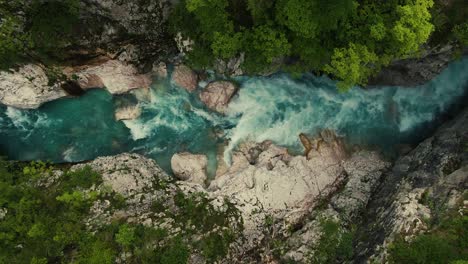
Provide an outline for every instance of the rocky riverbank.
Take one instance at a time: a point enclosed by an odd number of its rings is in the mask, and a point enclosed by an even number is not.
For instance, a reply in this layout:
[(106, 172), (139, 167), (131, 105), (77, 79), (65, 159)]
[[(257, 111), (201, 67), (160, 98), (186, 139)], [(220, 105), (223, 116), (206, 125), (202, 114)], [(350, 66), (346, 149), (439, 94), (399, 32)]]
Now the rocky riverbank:
[[(136, 154), (122, 154), (115, 156), (99, 158), (89, 163), (72, 166), (72, 171), (88, 166), (103, 175), (103, 185), (125, 197), (126, 208), (113, 207), (113, 200), (98, 201), (94, 204), (87, 221), (90, 228), (96, 228), (115, 219), (126, 222), (167, 229), (172, 237), (186, 231), (189, 226), (179, 227), (177, 218), (178, 204), (174, 199), (181, 193), (186, 197), (196, 194), (205, 197), (209, 211), (216, 214), (232, 210), (238, 212), (222, 227), (213, 225), (207, 233), (216, 232), (217, 228), (229, 228), (236, 233), (235, 239), (230, 242), (227, 256), (221, 259), (220, 263), (275, 263), (291, 260), (306, 264), (319, 254), (317, 250), (323, 242), (324, 221), (331, 221), (338, 224), (339, 230), (353, 230), (356, 234), (353, 239), (354, 251), (351, 259), (356, 263), (364, 263), (371, 260), (383, 263), (387, 261), (387, 249), (397, 235), (410, 238), (427, 231), (427, 220), (438, 216), (443, 210), (458, 209), (467, 187), (468, 163), (466, 147), (468, 143), (468, 110), (464, 110), (455, 120), (448, 122), (435, 133), (407, 154), (402, 156), (393, 163), (384, 159), (375, 151), (347, 149), (340, 138), (327, 129), (311, 140), (311, 149), (307, 156), (289, 154), (286, 149), (276, 146), (270, 142), (241, 144), (233, 155), (233, 165), (220, 174), (206, 186), (206, 157), (183, 153), (175, 155), (172, 163), (174, 171), (182, 181), (176, 181), (160, 169), (154, 161)], [(206, 263), (204, 256), (193, 250), (189, 263)], [(194, 232), (194, 237), (205, 235)]]

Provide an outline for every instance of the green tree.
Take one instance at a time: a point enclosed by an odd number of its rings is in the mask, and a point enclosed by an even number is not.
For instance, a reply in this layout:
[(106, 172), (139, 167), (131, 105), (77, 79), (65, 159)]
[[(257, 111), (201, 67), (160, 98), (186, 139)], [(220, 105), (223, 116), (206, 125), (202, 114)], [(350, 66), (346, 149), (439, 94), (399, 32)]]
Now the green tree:
[(27, 60), (38, 60), (44, 63), (50, 63), (61, 57), (63, 49), (70, 45), (72, 38), (72, 33), (73, 27), (78, 22), (79, 0), (65, 0), (61, 1), (51, 0), (47, 1), (35, 0), (27, 2), (16, 0), (0, 0), (0, 69), (6, 69), (12, 67), (15, 63)]
[(241, 48), (242, 44), (242, 37), (243, 37), (241, 33), (234, 33), (228, 32), (224, 33), (216, 32), (214, 34), (214, 39), (211, 47), (215, 56), (219, 58), (225, 59), (229, 59), (237, 55)]
[(278, 4), (277, 17), (278, 21), (288, 27), (293, 32), (305, 38), (312, 38), (317, 37), (318, 33), (337, 29), (339, 22), (347, 19), (354, 11), (356, 7), (356, 3), (352, 0), (281, 0)]
[(246, 34), (245, 40), (246, 60), (244, 65), (247, 71), (255, 73), (267, 69), (271, 66), (275, 59), (280, 58), (289, 54), (291, 47), (284, 33), (268, 26), (260, 26), (256, 27)]
[(434, 28), (430, 21), (431, 17), (429, 10), (433, 5), (433, 0), (413, 0), (412, 3), (402, 6), (397, 6), (396, 12), (400, 19), (395, 24), (391, 30), (392, 35), (394, 36), (394, 40), (396, 41), (399, 55), (406, 57), (414, 54), (419, 51), (421, 45), (427, 41)]
[(367, 83), (368, 78), (378, 71), (378, 58), (376, 54), (368, 50), (366, 46), (350, 43), (348, 48), (335, 49), (331, 63), (324, 67), (324, 71), (337, 77), (341, 80), (338, 84), (338, 86), (341, 91), (345, 91), (355, 84), (364, 85)]
[(465, 22), (467, 23), (457, 25), (453, 28), (453, 32), (458, 42), (463, 46), (468, 46), (468, 22)]
[(131, 227), (128, 225), (126, 224), (122, 224), (124, 225), (121, 225), (117, 234), (116, 235), (116, 242), (126, 248), (128, 248), (132, 245), (136, 238), (135, 237), (135, 228)]

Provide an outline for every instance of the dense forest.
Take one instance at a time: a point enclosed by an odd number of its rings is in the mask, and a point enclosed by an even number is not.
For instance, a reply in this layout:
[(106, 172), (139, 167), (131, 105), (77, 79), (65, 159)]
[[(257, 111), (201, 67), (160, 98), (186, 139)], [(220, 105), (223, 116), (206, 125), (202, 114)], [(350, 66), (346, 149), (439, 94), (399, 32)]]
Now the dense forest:
[[(147, 227), (141, 224), (129, 224), (117, 219), (110, 224), (104, 224), (95, 229), (86, 224), (93, 204), (101, 200), (109, 200), (115, 209), (126, 207), (126, 198), (116, 193), (110, 188), (102, 185), (102, 176), (87, 167), (74, 171), (63, 168), (55, 168), (44, 162), (21, 163), (0, 161), (0, 263), (29, 263), (34, 264), (57, 263), (77, 263), (96, 264), (115, 263), (117, 256), (126, 258), (125, 263), (149, 263), (180, 264), (187, 263), (189, 256), (194, 250), (201, 253), (208, 263), (213, 263), (227, 255), (229, 245), (238, 233), (215, 232), (202, 241), (191, 241), (190, 237), (194, 232), (186, 229), (181, 235), (171, 236), (168, 229)], [(439, 216), (431, 220), (432, 230), (410, 242), (398, 239), (390, 248), (390, 263), (466, 263), (449, 261), (467, 258), (468, 228), (468, 218), (455, 211), (441, 211)], [(341, 263), (353, 257), (353, 242), (354, 236), (352, 231), (343, 231), (338, 223), (324, 219), (321, 225), (323, 232), (318, 245), (314, 247), (315, 255), (308, 257), (312, 263)], [(174, 217), (183, 229), (189, 223), (195, 223), (200, 231), (205, 232), (227, 219), (225, 215), (219, 215), (208, 205), (206, 197), (189, 197), (179, 193), (175, 198), (175, 202), (179, 209)], [(270, 245), (274, 253), (281, 257), (282, 240), (273, 240)], [(266, 232), (274, 219), (267, 218), (266, 223)], [(160, 180), (159, 185), (163, 189), (168, 183)], [(430, 198), (424, 197), (423, 203), (431, 203)], [(151, 210), (162, 210), (156, 207)]]
[[(198, 194), (188, 195), (178, 192), (173, 201), (178, 209), (172, 216), (183, 231), (176, 235), (164, 227), (156, 228), (146, 226), (140, 223), (129, 224), (123, 220), (115, 219), (109, 224), (101, 224), (94, 228), (89, 225), (89, 218), (93, 216), (90, 210), (92, 206), (100, 201), (109, 201), (113, 210), (125, 209), (128, 205), (125, 197), (113, 191), (111, 187), (103, 184), (102, 176), (88, 167), (72, 171), (66, 168), (56, 168), (44, 162), (20, 163), (0, 160), (0, 263), (29, 263), (34, 264), (57, 263), (107, 264), (115, 263), (116, 257), (123, 258), (125, 263), (156, 263), (179, 264), (187, 263), (190, 253), (194, 251), (200, 252), (210, 264), (227, 254), (228, 246), (238, 235), (224, 230), (207, 234), (206, 238), (191, 242), (191, 236), (197, 235), (198, 231), (206, 233), (217, 225), (225, 224), (229, 220), (228, 211), (221, 214), (213, 209), (206, 197)], [(170, 183), (158, 178), (158, 189), (164, 190)], [(170, 211), (161, 204), (154, 204), (152, 211)], [(196, 226), (197, 232), (190, 229), (190, 223)], [(236, 231), (237, 226), (232, 228), (232, 232)]]
[[(228, 59), (244, 54), (245, 58), (241, 68), (248, 74), (272, 72), (280, 69), (296, 73), (311, 71), (329, 74), (341, 80), (339, 87), (345, 90), (354, 84), (365, 85), (368, 79), (394, 60), (420, 56), (424, 45), (432, 47), (452, 42), (461, 47), (468, 45), (468, 9), (464, 0), (449, 1), (411, 0), (374, 1), (362, 0), (254, 0), (235, 1), (225, 0), (182, 0), (174, 9), (169, 18), (169, 26), (173, 36), (179, 35), (193, 41), (186, 58), (191, 67), (198, 69), (211, 69), (217, 59)], [(21, 0), (0, 0), (0, 36), (0, 67), (5, 69), (20, 61), (29, 60), (50, 64), (60, 60), (64, 51), (74, 46), (73, 32), (80, 15), (80, 4), (78, 0), (50, 1), (35, 0), (27, 5)]]
[(236, 56), (241, 53), (245, 53), (245, 61), (242, 67), (249, 73), (260, 73), (282, 65), (284, 69), (296, 72), (314, 71), (327, 73), (341, 80), (340, 87), (345, 89), (354, 84), (365, 85), (369, 77), (377, 73), (384, 66), (395, 60), (420, 56), (421, 46), (429, 41), (432, 33), (434, 45), (446, 42), (450, 39), (456, 39), (460, 45), (466, 45), (468, 29), (466, 4), (461, 1), (452, 4), (449, 11), (444, 9), (440, 1), (434, 6), (433, 0), (393, 0), (389, 1), (345, 0), (254, 0), (240, 1), (218, 0), (183, 0), (178, 6), (172, 18), (172, 28), (174, 32), (180, 32), (194, 41), (193, 49), (188, 52), (188, 59), (194, 67), (209, 68), (215, 58), (228, 59)]

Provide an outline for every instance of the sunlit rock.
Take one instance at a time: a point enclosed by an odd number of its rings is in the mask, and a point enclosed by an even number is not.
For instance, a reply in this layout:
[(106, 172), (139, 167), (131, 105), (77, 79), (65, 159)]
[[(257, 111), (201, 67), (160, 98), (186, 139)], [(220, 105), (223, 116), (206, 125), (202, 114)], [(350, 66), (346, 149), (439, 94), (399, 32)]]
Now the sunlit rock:
[(145, 74), (139, 74), (136, 68), (132, 65), (123, 63), (123, 62), (115, 60), (110, 60), (102, 64), (95, 66), (86, 66), (84, 68), (70, 74), (72, 77), (76, 75), (78, 83), (82, 89), (99, 88), (105, 88), (112, 94), (122, 94), (138, 88), (149, 88), (152, 81), (149, 75)]
[(206, 170), (208, 162), (207, 156), (203, 155), (198, 155), (185, 152), (183, 153), (178, 153), (172, 156), (171, 161), (171, 167), (176, 177), (181, 180), (196, 183), (204, 186), (207, 178)]
[(17, 108), (28, 109), (32, 109), (37, 108), (44, 103), (58, 99), (67, 96), (67, 94), (61, 87), (59, 83), (53, 84), (49, 84), (49, 79), (43, 67), (36, 64), (26, 64), (18, 69), (10, 71), (0, 71), (0, 103)]
[(235, 94), (238, 90), (236, 85), (231, 82), (227, 81), (216, 81), (208, 84), (203, 90), (200, 94), (200, 100), (209, 108), (218, 112), (223, 113), (226, 109), (231, 99)]
[(188, 67), (184, 65), (176, 65), (174, 71), (172, 74), (172, 79), (175, 84), (185, 89), (190, 92), (196, 90), (198, 82), (198, 77), (196, 73)]

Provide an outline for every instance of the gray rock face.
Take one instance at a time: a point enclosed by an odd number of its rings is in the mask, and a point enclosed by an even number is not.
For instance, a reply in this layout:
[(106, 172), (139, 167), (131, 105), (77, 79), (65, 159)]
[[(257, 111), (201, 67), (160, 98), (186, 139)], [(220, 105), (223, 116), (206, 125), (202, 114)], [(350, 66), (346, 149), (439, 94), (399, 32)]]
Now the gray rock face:
[(374, 191), (385, 171), (391, 166), (390, 162), (384, 161), (377, 152), (364, 151), (360, 151), (353, 154), (348, 160), (344, 161), (343, 166), (348, 176), (348, 181), (341, 192), (331, 199), (331, 205), (341, 216), (347, 220), (357, 219), (361, 214), (367, 205), (373, 191)]
[(177, 65), (174, 70), (172, 74), (172, 79), (175, 84), (185, 89), (190, 92), (196, 90), (198, 82), (198, 77), (196, 73), (188, 67), (184, 65)]
[(176, 177), (181, 180), (199, 184), (204, 187), (207, 177), (206, 170), (208, 162), (206, 155), (198, 155), (185, 152), (183, 153), (178, 153), (172, 156), (171, 161), (171, 167)]
[(28, 109), (32, 109), (37, 108), (44, 103), (63, 97), (68, 96), (58, 83), (57, 85), (49, 86), (49, 80), (45, 72), (41, 66), (33, 64), (28, 64), (12, 72), (0, 71), (0, 103), (17, 108)]
[(467, 174), (468, 156), (466, 150), (468, 142), (468, 109), (464, 110), (456, 119), (440, 128), (433, 136), (427, 139), (408, 154), (397, 160), (392, 170), (385, 174), (379, 188), (370, 199), (366, 212), (363, 216), (360, 230), (368, 239), (358, 246), (359, 255), (358, 261), (366, 261), (372, 254), (375, 261), (380, 262), (385, 261), (386, 253), (386, 247), (398, 233), (407, 239), (422, 232), (427, 228), (425, 219), (435, 215), (424, 201), (423, 194), (434, 203), (434, 208), (440, 208), (453, 206), (455, 200), (460, 199), (467, 186), (468, 172)]
[(387, 67), (383, 68), (380, 73), (369, 81), (369, 86), (378, 85), (403, 86), (414, 86), (421, 85), (433, 79), (442, 72), (453, 58), (454, 49), (450, 44), (439, 49), (429, 51), (420, 58), (408, 59), (396, 61)]
[(209, 108), (218, 112), (223, 113), (226, 109), (231, 99), (235, 94), (238, 90), (235, 84), (227, 81), (216, 81), (208, 84), (200, 94), (200, 100)]
[(237, 57), (232, 58), (227, 61), (225, 61), (217, 58), (214, 64), (214, 68), (217, 73), (222, 74), (229, 76), (238, 76), (243, 74), (243, 69), (242, 71), (241, 66), (245, 59), (245, 55), (246, 54), (242, 53)]
[(172, 52), (175, 48), (173, 41), (167, 34), (166, 20), (172, 1), (168, 0), (129, 0), (125, 1), (113, 0), (85, 0), (81, 2), (80, 24), (76, 33), (78, 44), (87, 50), (92, 50), (100, 48), (111, 54), (119, 55), (120, 59), (142, 67), (146, 65), (150, 66), (154, 61)]
[(116, 156), (102, 157), (96, 159), (89, 163), (76, 165), (72, 167), (72, 170), (80, 169), (86, 166), (90, 166), (94, 170), (102, 174), (103, 178), (104, 184), (112, 187), (112, 189), (126, 197), (138, 193), (142, 192), (149, 187), (151, 187), (156, 179), (169, 180), (169, 176), (157, 165), (155, 161), (145, 158), (141, 155), (124, 153)]
[[(309, 225), (309, 216), (315, 212), (314, 208), (330, 198), (334, 199), (336, 206), (329, 209), (331, 216), (338, 215), (342, 212), (348, 214), (350, 218), (358, 214), (366, 205), (380, 178), (389, 165), (376, 152), (361, 151), (350, 155), (346, 152), (342, 141), (330, 131), (325, 131), (311, 142), (318, 142), (307, 157), (290, 155), (285, 148), (278, 147), (269, 142), (258, 144), (248, 142), (239, 146), (238, 151), (233, 154), (233, 163), (226, 173), (218, 176), (211, 184), (209, 189), (215, 195), (227, 197), (237, 205), (244, 218), (244, 234), (248, 241), (241, 246), (243, 252), (251, 251), (262, 252), (264, 258), (268, 260), (268, 254), (265, 247), (258, 247), (261, 243), (277, 235), (289, 233), (288, 227), (300, 225), (309, 226), (299, 229), (297, 233), (310, 234), (319, 232), (313, 228), (319, 223)], [(290, 256), (304, 256), (306, 252), (304, 245), (313, 243), (318, 235), (306, 235), (307, 239), (289, 241), (286, 235), (281, 238), (291, 244)], [(281, 225), (275, 225), (274, 235), (265, 225), (265, 219), (273, 218)], [(343, 188), (343, 192), (335, 198), (334, 194)], [(293, 258), (302, 262), (301, 257)]]

